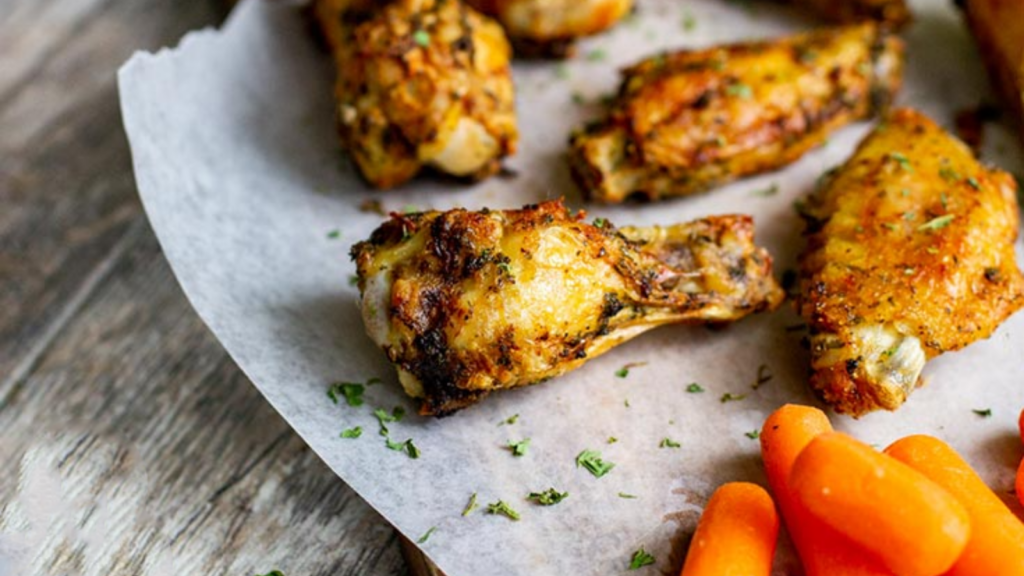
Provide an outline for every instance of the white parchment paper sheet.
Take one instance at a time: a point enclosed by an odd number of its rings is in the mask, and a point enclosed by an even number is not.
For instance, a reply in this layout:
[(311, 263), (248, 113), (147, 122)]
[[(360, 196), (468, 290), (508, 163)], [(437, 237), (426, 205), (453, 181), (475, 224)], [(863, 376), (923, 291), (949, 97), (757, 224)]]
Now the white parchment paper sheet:
[[(357, 209), (365, 199), (379, 199), (386, 208), (512, 207), (562, 195), (581, 205), (563, 159), (570, 128), (600, 114), (599, 97), (615, 90), (618, 67), (657, 50), (768, 36), (810, 27), (813, 22), (788, 9), (754, 2), (641, 0), (637, 15), (608, 34), (584, 42), (578, 58), (565, 64), (521, 63), (515, 66), (522, 139), (519, 155), (508, 161), (517, 178), (495, 178), (468, 188), (424, 177), (394, 192), (373, 193), (359, 180), (335, 141), (332, 99), (333, 67), (311, 40), (302, 14), (286, 3), (251, 0), (241, 5), (222, 30), (190, 33), (176, 49), (137, 55), (119, 72), (122, 106), (141, 198), (166, 255), (192, 304), (254, 384), (331, 468), (399, 529), (414, 540), (434, 525), (438, 528), (422, 548), (449, 576), (506, 575), (603, 575), (624, 572), (633, 551), (642, 546), (658, 558), (646, 573), (678, 571), (687, 538), (710, 491), (727, 480), (764, 481), (756, 440), (747, 437), (773, 409), (786, 402), (814, 402), (806, 387), (806, 353), (791, 326), (800, 322), (788, 306), (717, 332), (698, 327), (669, 327), (654, 331), (557, 380), (528, 389), (493, 395), (483, 403), (442, 420), (417, 417), (383, 355), (363, 333), (347, 248), (373, 231), (382, 217)], [(1006, 495), (1020, 451), (1015, 434), (1015, 414), (1024, 403), (1024, 315), (1017, 315), (989, 340), (930, 363), (927, 384), (897, 414), (875, 414), (858, 421), (836, 416), (835, 425), (879, 446), (911, 432), (936, 433), (962, 451), (1000, 493)], [(845, 159), (869, 126), (864, 123), (841, 130), (827, 145), (780, 172), (749, 179), (695, 198), (652, 205), (590, 210), (621, 225), (676, 222), (714, 213), (747, 212), (756, 216), (759, 240), (775, 254), (779, 271), (792, 266), (802, 240), (792, 201), (808, 192), (818, 174)], [(916, 2), (917, 22), (908, 30), (909, 66), (900, 103), (918, 105), (947, 127), (957, 110), (991, 99), (984, 70), (951, 1)], [(371, 409), (404, 406), (411, 415), (391, 426), (393, 440), (413, 439), (423, 452), (418, 461), (385, 448)], [(988, 126), (985, 158), (1022, 173), (1021, 150), (1006, 127)], [(385, 382), (368, 388), (364, 407), (331, 404), (324, 391), (334, 380), (364, 381), (376, 375)], [(477, 511), (465, 518), (460, 513), (474, 491), (482, 504), (503, 499), (523, 514), (519, 522)], [(585, 448), (599, 449), (616, 467), (600, 480), (573, 465), (575, 456)], [(555, 507), (533, 506), (524, 496), (550, 487), (571, 493)], [(784, 543), (776, 566), (780, 574), (794, 573), (792, 554)], [(528, 455), (514, 459), (504, 444), (531, 437)], [(774, 377), (755, 391), (750, 387), (763, 363)], [(340, 439), (339, 431), (359, 424), (366, 430), (360, 439)], [(310, 542), (332, 555), (332, 543), (310, 533)], [(620, 379), (614, 372), (630, 362), (647, 362)], [(725, 392), (748, 395), (742, 401), (720, 403)], [(678, 449), (658, 447), (666, 436), (682, 444)], [(700, 382), (706, 393), (685, 393), (690, 382)], [(974, 415), (972, 408), (992, 408), (990, 419)], [(514, 425), (497, 425), (512, 414), (521, 414)], [(266, 560), (287, 570), (287, 557)], [(777, 194), (758, 195), (774, 183)]]

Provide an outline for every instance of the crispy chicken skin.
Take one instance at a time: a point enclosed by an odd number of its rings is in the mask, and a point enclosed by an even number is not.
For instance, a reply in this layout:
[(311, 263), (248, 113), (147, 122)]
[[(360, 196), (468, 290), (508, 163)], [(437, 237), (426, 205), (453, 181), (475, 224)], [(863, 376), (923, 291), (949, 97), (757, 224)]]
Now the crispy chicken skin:
[(565, 57), (571, 55), (576, 38), (598, 33), (614, 25), (633, 9), (634, 0), (466, 0), (469, 4), (485, 14), (491, 15), (501, 22), (514, 44), (517, 56), (536, 57)]
[(1022, 138), (1024, 138), (1024, 0), (960, 0), (968, 22), (980, 49), (994, 85), (1005, 108), (1014, 118), (1018, 125)]
[(917, 385), (925, 360), (988, 337), (1000, 323), (1024, 304), (1024, 278), (1015, 263), (1014, 247), (1019, 221), (1015, 180), (1005, 172), (981, 166), (967, 147), (917, 111), (902, 109), (892, 112), (858, 147), (851, 160), (823, 180), (802, 211), (807, 222), (807, 246), (800, 258), (800, 294), (797, 306), (811, 328), (812, 387), (839, 412), (860, 415), (876, 409), (897, 409)]
[(785, 3), (810, 10), (826, 21), (840, 24), (860, 22), (868, 20), (876, 22), (893, 30), (898, 30), (910, 22), (911, 14), (905, 0), (779, 0)]
[(442, 416), (474, 403), (492, 391), (536, 383), (567, 372), (623, 342), (664, 323), (728, 323), (755, 312), (777, 308), (784, 296), (771, 274), (771, 257), (753, 243), (753, 223), (749, 216), (718, 216), (666, 227), (616, 228), (606, 221), (582, 222), (583, 212), (573, 216), (559, 200), (514, 210), (473, 212), (462, 209), (395, 215), (351, 251), (357, 267), (363, 317), (368, 333), (398, 368), (400, 380), (408, 394), (422, 399), (421, 414)]
[(381, 8), (366, 0), (318, 0), (312, 11), (336, 60), (338, 76), (335, 93), (338, 104), (339, 130), (344, 147), (348, 149), (365, 179), (376, 188), (391, 188), (412, 178), (425, 167), (466, 179), (481, 179), (499, 171), (501, 159), (515, 152), (517, 132), (510, 64), (511, 49), (500, 25), (457, 0), (396, 0)]
[(607, 119), (578, 131), (571, 137), (570, 163), (576, 180), (588, 198), (616, 204), (627, 199), (651, 200), (697, 193), (736, 178), (783, 167), (824, 141), (830, 132), (852, 121), (865, 118), (888, 105), (901, 83), (903, 43), (871, 23), (810, 32), (769, 41), (744, 43), (659, 55), (625, 69), (620, 91)]

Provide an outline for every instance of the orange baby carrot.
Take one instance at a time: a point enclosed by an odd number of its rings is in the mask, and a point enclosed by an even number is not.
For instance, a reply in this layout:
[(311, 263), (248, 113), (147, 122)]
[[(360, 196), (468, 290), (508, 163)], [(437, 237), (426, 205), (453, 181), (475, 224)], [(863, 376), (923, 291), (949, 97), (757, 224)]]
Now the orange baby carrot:
[(844, 434), (834, 432), (820, 435), (810, 442), (797, 458), (790, 476), (790, 487), (814, 515), (875, 554), (894, 572), (903, 576), (938, 576), (950, 568), (963, 551), (970, 534), (970, 520), (967, 512), (954, 496), (916, 470)]
[(784, 405), (769, 416), (763, 426), (760, 436), (762, 456), (770, 487), (787, 530), (801, 558), (806, 576), (892, 576), (892, 572), (883, 566), (878, 559), (814, 516), (798, 501), (788, 484), (789, 475), (796, 457), (817, 435), (833, 431), (828, 419), (821, 410), (808, 406)]
[(754, 484), (741, 482), (724, 484), (712, 496), (702, 514), (688, 552), (681, 576), (770, 576), (779, 527), (779, 520), (772, 499), (764, 489)]
[(952, 494), (966, 509), (971, 519), (971, 534), (965, 550), (946, 575), (951, 576), (1024, 576), (1024, 526), (1009, 509), (954, 450), (943, 442), (933, 437), (918, 435), (899, 440), (886, 449), (885, 453), (917, 470)]
[(1024, 507), (1024, 460), (1022, 460), (1017, 471), (1015, 481), (1015, 491), (1018, 501)]

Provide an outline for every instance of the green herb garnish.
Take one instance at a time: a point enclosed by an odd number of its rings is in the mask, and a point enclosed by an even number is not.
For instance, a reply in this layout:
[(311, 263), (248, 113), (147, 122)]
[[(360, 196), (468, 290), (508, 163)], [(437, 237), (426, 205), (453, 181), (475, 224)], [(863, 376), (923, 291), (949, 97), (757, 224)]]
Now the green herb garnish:
[(897, 152), (889, 153), (889, 157), (896, 161), (902, 169), (909, 172), (913, 172), (913, 168), (908, 158), (904, 154)]
[(686, 389), (686, 392), (691, 393), (702, 393), (706, 390), (699, 384), (695, 382), (689, 384)]
[(545, 506), (555, 505), (569, 496), (568, 492), (559, 492), (552, 487), (547, 490), (539, 493), (535, 492), (530, 493), (527, 498), (535, 501), (539, 504)]
[(355, 426), (355, 427), (344, 430), (340, 435), (341, 438), (348, 438), (352, 439), (359, 438), (361, 435), (363, 430), (361, 426)]
[(754, 196), (767, 197), (776, 195), (779, 191), (779, 186), (777, 183), (773, 183), (765, 189), (756, 190), (752, 193)]
[[(273, 570), (262, 576), (283, 576), (285, 575), (279, 570)], [(255, 575), (257, 576), (261, 576), (262, 575)]]
[(643, 366), (647, 363), (645, 362), (636, 362), (632, 363), (628, 363), (615, 372), (615, 375), (620, 378), (626, 378), (629, 373), (631, 368)]
[(478, 507), (477, 500), (477, 493), (475, 492), (471, 494), (468, 502), (461, 515), (464, 517), (467, 516), (474, 510)]
[(388, 436), (389, 430), (386, 423), (400, 421), (406, 411), (400, 406), (396, 406), (390, 414), (385, 409), (381, 408), (376, 409), (373, 414), (377, 419), (380, 426), (379, 434), (383, 436)]
[(972, 412), (981, 417), (986, 418), (992, 416), (992, 408), (987, 408), (985, 409), (973, 409)]
[(655, 558), (650, 554), (645, 551), (643, 547), (641, 547), (632, 555), (628, 570), (636, 570), (645, 566), (650, 565), (655, 563)]
[(602, 228), (606, 225), (607, 221), (605, 218), (604, 218), (599, 217), (594, 219), (593, 225), (598, 228)]
[(961, 179), (960, 175), (953, 169), (947, 166), (943, 166), (939, 171), (940, 177), (949, 182), (955, 182)]
[(677, 448), (681, 447), (681, 444), (667, 437), (664, 437), (659, 444), (659, 448)]
[(608, 436), (607, 443), (609, 444), (613, 444), (619, 441), (618, 440), (616, 437), (612, 436), (610, 436), (609, 438)]
[(431, 39), (430, 34), (426, 31), (421, 29), (414, 32), (412, 37), (415, 43), (421, 47), (425, 47), (429, 46)]
[(971, 177), (967, 177), (966, 180), (967, 184), (976, 190), (980, 190), (980, 185), (978, 181), (972, 175)]
[(614, 463), (606, 462), (602, 460), (600, 451), (587, 449), (581, 452), (576, 459), (576, 466), (585, 468), (593, 475), (598, 478), (602, 477), (610, 471), (615, 465)]
[(750, 86), (742, 83), (735, 83), (727, 86), (726, 89), (726, 93), (731, 96), (735, 96), (744, 99), (749, 99), (753, 97), (753, 92)]
[(337, 239), (341, 237), (341, 231), (337, 229), (329, 231), (326, 235), (328, 239)]
[(755, 390), (771, 380), (773, 376), (769, 371), (767, 364), (762, 364), (758, 368), (755, 382), (751, 384), (751, 388)]
[(589, 52), (586, 56), (587, 61), (601, 61), (605, 60), (607, 56), (607, 52), (603, 49), (594, 49)]
[(518, 413), (509, 417), (502, 421), (498, 424), (499, 426), (504, 425), (511, 425), (516, 423), (520, 415)]
[(495, 503), (491, 503), (487, 505), (487, 512), (490, 514), (499, 514), (504, 515), (512, 520), (517, 521), (520, 519), (520, 515), (506, 503), (501, 500)]
[(619, 492), (618, 495), (620, 498), (627, 499), (636, 499), (639, 497), (635, 495), (622, 492)]
[(331, 385), (327, 390), (327, 394), (334, 404), (338, 404), (339, 400), (339, 394), (344, 398), (349, 406), (359, 406), (363, 405), (363, 394), (365, 389), (363, 384), (348, 382), (339, 382)]
[(437, 530), (437, 526), (432, 526), (417, 540), (417, 544), (422, 544), (426, 543), (430, 536)]
[(690, 31), (694, 29), (696, 25), (696, 19), (691, 13), (687, 12), (683, 15), (682, 26), (685, 31)]
[(738, 394), (738, 395), (727, 392), (723, 394), (720, 398), (720, 403), (725, 403), (733, 401), (738, 401), (742, 400), (746, 398), (746, 394)]
[(949, 225), (955, 218), (955, 214), (947, 214), (945, 215), (936, 217), (918, 227), (918, 231), (933, 231), (941, 229)]
[(750, 439), (758, 439), (760, 435), (760, 431), (756, 430), (755, 430), (744, 433), (746, 434), (744, 435)]
[(412, 439), (408, 439), (403, 442), (393, 442), (390, 438), (386, 438), (385, 440), (387, 448), (394, 451), (404, 451), (410, 458), (415, 459), (419, 458), (420, 454), (420, 450), (414, 445)]
[(509, 440), (507, 446), (512, 452), (513, 456), (520, 457), (525, 455), (528, 447), (530, 443), (530, 438), (527, 438), (520, 441), (516, 442)]

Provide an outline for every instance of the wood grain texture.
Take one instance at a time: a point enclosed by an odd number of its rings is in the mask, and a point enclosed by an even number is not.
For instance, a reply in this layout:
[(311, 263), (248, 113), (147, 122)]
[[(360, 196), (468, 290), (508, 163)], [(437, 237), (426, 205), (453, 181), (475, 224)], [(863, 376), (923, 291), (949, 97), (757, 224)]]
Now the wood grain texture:
[(159, 2), (154, 0), (4, 0), (0, 15), (0, 242), (0, 431), (0, 576), (56, 574), (100, 575), (261, 574), (278, 568), (288, 575), (399, 575), (407, 572), (396, 533), (314, 455), (252, 387), (193, 312), (172, 277), (138, 204), (114, 86), (115, 69), (135, 50), (174, 44), (188, 30), (221, 22), (227, 3), (208, 1)]

